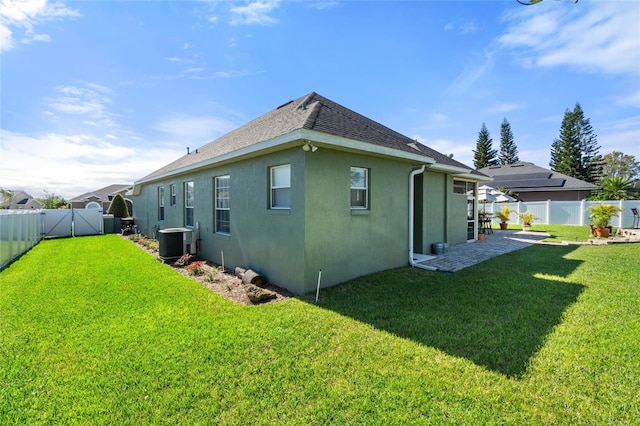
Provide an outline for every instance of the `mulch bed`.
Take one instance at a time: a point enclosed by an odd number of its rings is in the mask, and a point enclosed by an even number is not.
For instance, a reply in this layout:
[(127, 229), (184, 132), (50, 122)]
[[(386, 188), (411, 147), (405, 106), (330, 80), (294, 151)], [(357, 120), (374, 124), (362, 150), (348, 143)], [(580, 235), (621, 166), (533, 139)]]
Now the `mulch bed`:
[[(187, 269), (186, 265), (182, 266), (178, 265), (174, 262), (166, 262), (160, 259), (157, 244), (157, 240), (153, 240), (138, 236), (121, 236), (130, 241), (160, 261), (170, 266), (175, 270), (185, 276), (193, 280), (198, 282), (210, 290), (233, 302), (244, 305), (254, 305), (248, 297), (241, 279), (231, 272), (222, 270), (219, 266), (195, 257), (190, 259), (191, 264), (197, 261), (202, 262), (201, 270), (202, 274), (195, 274)], [(275, 293), (275, 298), (259, 304), (266, 304), (275, 303), (295, 296), (292, 293), (281, 287), (269, 283), (261, 287)]]

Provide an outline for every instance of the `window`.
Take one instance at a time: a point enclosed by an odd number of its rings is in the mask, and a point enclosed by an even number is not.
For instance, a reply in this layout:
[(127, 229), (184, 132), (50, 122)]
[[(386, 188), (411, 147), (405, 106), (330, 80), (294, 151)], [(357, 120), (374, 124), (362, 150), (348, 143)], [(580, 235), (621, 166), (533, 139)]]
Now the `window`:
[(270, 208), (275, 209), (289, 209), (291, 205), (291, 181), (290, 164), (270, 168)]
[(350, 172), (350, 204), (352, 209), (368, 209), (368, 168), (351, 167)]
[(230, 232), (230, 175), (215, 177), (215, 232), (228, 235)]
[(472, 182), (457, 180), (453, 180), (453, 192), (459, 194), (466, 194), (470, 196), (475, 196), (475, 184), (476, 183)]
[(194, 223), (194, 183), (191, 181), (184, 183), (184, 197), (185, 219), (185, 226), (193, 227)]
[(158, 220), (160, 221), (164, 221), (164, 186), (159, 186), (158, 189)]
[(176, 205), (176, 186), (175, 184), (171, 184), (170, 187), (170, 206), (172, 206)]

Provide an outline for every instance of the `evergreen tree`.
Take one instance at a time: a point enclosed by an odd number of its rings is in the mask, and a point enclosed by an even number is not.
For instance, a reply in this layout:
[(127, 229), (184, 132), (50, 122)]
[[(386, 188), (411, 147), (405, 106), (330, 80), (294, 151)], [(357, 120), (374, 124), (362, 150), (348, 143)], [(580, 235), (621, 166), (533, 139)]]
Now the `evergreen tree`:
[(125, 200), (121, 193), (117, 193), (112, 200), (108, 210), (108, 214), (112, 214), (115, 217), (124, 218), (129, 217), (129, 213), (127, 205)]
[(492, 140), (484, 122), (478, 136), (476, 148), (473, 152), (474, 154), (474, 167), (478, 169), (490, 166), (499, 165), (496, 159), (497, 151), (492, 148)]
[(550, 166), (552, 170), (587, 182), (596, 183), (602, 174), (602, 158), (598, 152), (600, 148), (597, 144), (597, 137), (593, 132), (589, 119), (585, 118), (580, 104), (576, 103), (574, 111), (566, 110), (563, 119), (560, 131), (560, 138), (555, 140), (552, 144)]
[(498, 157), (500, 165), (505, 165), (514, 164), (519, 162), (517, 146), (516, 146), (509, 122), (504, 117), (501, 128), (500, 153)]
[(594, 132), (589, 119), (584, 117), (584, 114), (579, 103), (576, 103), (574, 110), (578, 126), (581, 154), (581, 166), (579, 179), (592, 183), (598, 182), (602, 177), (603, 159), (599, 153), (600, 147), (597, 141), (597, 136)]

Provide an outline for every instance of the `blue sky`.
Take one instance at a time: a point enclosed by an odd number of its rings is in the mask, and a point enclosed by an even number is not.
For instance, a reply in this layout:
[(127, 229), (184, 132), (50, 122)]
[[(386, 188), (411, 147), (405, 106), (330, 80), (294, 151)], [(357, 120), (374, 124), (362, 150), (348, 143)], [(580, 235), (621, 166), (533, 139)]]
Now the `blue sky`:
[(288, 101), (314, 91), (471, 166), (480, 125), (485, 122), (498, 150), (503, 117), (510, 122), (521, 159), (548, 168), (551, 144), (557, 138), (564, 112), (580, 102), (598, 137), (601, 155), (616, 150), (640, 157), (640, 1), (546, 1), (534, 6), (521, 6), (515, 1), (327, 2), (305, 1), (154, 1), (93, 2), (89, 1), (2, 0), (0, 11), (0, 188), (25, 190), (41, 197), (45, 190), (68, 198), (114, 183), (130, 183), (186, 153), (186, 146), (194, 149)]

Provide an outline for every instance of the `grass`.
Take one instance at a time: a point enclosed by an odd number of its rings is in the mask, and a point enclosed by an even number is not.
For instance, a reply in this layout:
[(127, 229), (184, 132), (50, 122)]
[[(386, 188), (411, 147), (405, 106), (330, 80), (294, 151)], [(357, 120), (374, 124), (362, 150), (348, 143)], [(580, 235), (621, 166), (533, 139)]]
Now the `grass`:
[(495, 258), (452, 275), (408, 268), (374, 274), (322, 292), (318, 306), (310, 296), (264, 306), (237, 306), (160, 263), (128, 241), (112, 235), (43, 241), (0, 274), (0, 424), (434, 424), (637, 424), (640, 420), (639, 388), (640, 364), (640, 285), (640, 245), (580, 246), (535, 246)]

